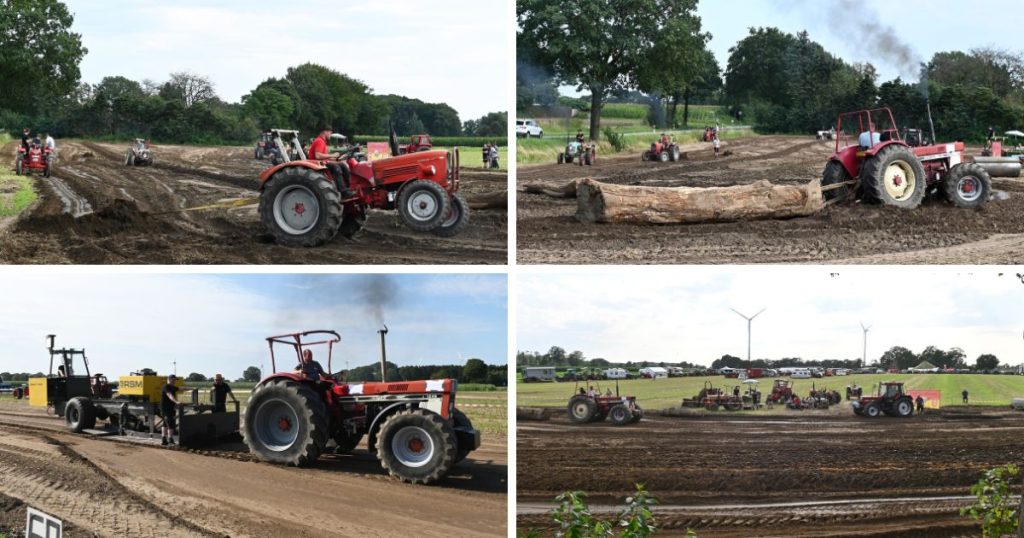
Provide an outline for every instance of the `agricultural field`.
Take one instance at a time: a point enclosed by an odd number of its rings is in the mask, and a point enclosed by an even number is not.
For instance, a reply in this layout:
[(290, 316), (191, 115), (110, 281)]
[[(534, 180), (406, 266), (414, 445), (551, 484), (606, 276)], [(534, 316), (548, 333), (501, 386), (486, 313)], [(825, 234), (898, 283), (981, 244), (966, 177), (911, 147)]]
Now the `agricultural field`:
[[(226, 147), (153, 145), (155, 164), (150, 167), (128, 167), (124, 165), (125, 144), (57, 140), (60, 159), (49, 178), (32, 176), (32, 185), (39, 198), (15, 218), (0, 219), (0, 263), (35, 264), (383, 264), (493, 264), (507, 261), (507, 212), (506, 208), (472, 210), (468, 228), (450, 239), (416, 232), (403, 225), (397, 211), (371, 211), (364, 228), (353, 240), (338, 237), (320, 248), (298, 249), (275, 244), (264, 233), (257, 211), (258, 175), (270, 162), (253, 160), (251, 146)], [(507, 172), (477, 170), (476, 154), (469, 152), (463, 172), (460, 194), (472, 202), (474, 197), (498, 194), (507, 189)], [(0, 147), (0, 160), (13, 164), (17, 141), (10, 141)], [(190, 209), (212, 205), (216, 207), (198, 210)], [(0, 177), (0, 188), (9, 189)], [(7, 203), (0, 193), (0, 207)]]
[[(577, 179), (589, 178), (612, 184), (663, 187), (727, 187), (767, 180), (777, 185), (806, 185), (821, 178), (824, 167), (835, 148), (834, 142), (816, 140), (813, 136), (762, 136), (723, 140), (721, 157), (715, 159), (709, 143), (681, 144), (682, 160), (670, 163), (640, 162), (640, 150), (628, 155), (603, 158), (600, 149), (594, 166), (555, 165), (556, 150), (550, 152), (548, 163), (517, 168), (517, 256), (520, 264), (665, 264), (826, 263), (847, 264), (967, 264), (1014, 263), (1024, 257), (1024, 179), (993, 178), (993, 188), (1003, 194), (976, 210), (957, 209), (944, 200), (930, 198), (914, 211), (861, 203), (835, 204), (811, 216), (784, 219), (669, 225), (621, 224), (584, 224), (576, 220), (577, 199), (523, 192), (527, 185), (549, 190), (561, 189)], [(966, 156), (979, 156), (982, 147), (968, 146)]]
[[(796, 393), (802, 397), (813, 388), (837, 390), (844, 394), (846, 385), (856, 384), (864, 389), (864, 395), (870, 394), (881, 381), (903, 381), (910, 390), (941, 390), (941, 407), (962, 405), (961, 391), (967, 389), (973, 405), (1008, 408), (1013, 397), (1024, 397), (1024, 376), (971, 374), (855, 374), (855, 375), (793, 380)], [(744, 386), (741, 381), (720, 376), (705, 377), (681, 377), (652, 380), (648, 379), (618, 380), (620, 394), (637, 396), (638, 402), (645, 410), (656, 410), (679, 407), (683, 398), (692, 398), (709, 382), (714, 386), (730, 390), (737, 385)], [(518, 382), (516, 406), (563, 408), (577, 385), (573, 383), (526, 383)], [(603, 391), (610, 387), (615, 390), (616, 380), (580, 382), (579, 386), (599, 386)], [(762, 378), (757, 385), (763, 394), (769, 393), (774, 378)], [(774, 413), (787, 413), (785, 409), (775, 408)]]

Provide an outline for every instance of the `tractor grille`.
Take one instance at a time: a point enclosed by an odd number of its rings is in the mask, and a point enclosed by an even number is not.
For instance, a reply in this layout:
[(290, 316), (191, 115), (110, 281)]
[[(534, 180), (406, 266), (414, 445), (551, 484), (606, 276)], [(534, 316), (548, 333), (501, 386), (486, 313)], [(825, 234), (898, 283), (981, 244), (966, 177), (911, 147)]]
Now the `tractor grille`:
[(383, 170), (381, 174), (381, 179), (387, 179), (399, 176), (405, 176), (410, 175), (414, 176), (418, 175), (419, 167), (417, 164), (408, 166), (392, 168)]

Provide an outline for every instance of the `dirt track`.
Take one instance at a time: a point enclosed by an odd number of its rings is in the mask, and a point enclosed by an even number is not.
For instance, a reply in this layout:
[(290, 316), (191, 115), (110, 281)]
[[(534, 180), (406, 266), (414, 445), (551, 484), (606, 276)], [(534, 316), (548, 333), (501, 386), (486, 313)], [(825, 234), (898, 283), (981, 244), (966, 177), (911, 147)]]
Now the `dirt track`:
[(437, 486), (412, 486), (388, 479), (374, 458), (358, 448), (352, 455), (326, 457), (313, 468), (287, 468), (248, 461), (237, 442), (197, 453), (66, 433), (59, 420), (23, 406), (0, 405), (0, 531), (24, 525), (26, 503), (61, 518), (74, 529), (68, 536), (135, 536), (139, 537), (212, 536), (391, 536), (412, 532), (420, 536), (506, 536), (507, 453), (504, 439), (489, 439)]
[[(682, 147), (688, 158), (675, 163), (640, 162), (639, 156), (599, 159), (597, 166), (542, 165), (520, 168), (517, 173), (518, 261), (522, 263), (602, 264), (737, 263), (973, 264), (1016, 263), (1024, 259), (1024, 180), (995, 179), (994, 189), (1008, 193), (1010, 199), (990, 202), (977, 211), (960, 210), (941, 200), (929, 199), (920, 209), (909, 211), (859, 204), (835, 205), (812, 217), (778, 220), (687, 225), (623, 225), (581, 224), (574, 219), (576, 200), (521, 193), (523, 185), (533, 183), (560, 186), (575, 178), (591, 177), (605, 182), (654, 186), (731, 186), (766, 179), (779, 184), (806, 183), (819, 177), (835, 144), (802, 137), (767, 136), (723, 142), (722, 149), (733, 153), (715, 161), (708, 144), (691, 144)], [(981, 148), (969, 148), (968, 155), (975, 155)]]
[(856, 418), (848, 409), (828, 415), (811, 411), (779, 417), (724, 416), (707, 418), (647, 417), (637, 425), (616, 428), (606, 423), (581, 427), (570, 424), (563, 414), (549, 422), (520, 422), (517, 428), (518, 528), (550, 528), (551, 498), (566, 490), (585, 490), (598, 512), (616, 511), (636, 483), (642, 483), (662, 502), (655, 512), (660, 527), (672, 536), (693, 528), (701, 538), (760, 536), (766, 537), (925, 536), (931, 537), (976, 536), (981, 533), (957, 511), (971, 502), (969, 488), (987, 468), (1020, 461), (1023, 455), (1024, 414), (999, 411), (946, 411), (922, 418), (873, 420)]
[[(119, 145), (64, 141), (60, 143), (60, 161), (49, 180), (36, 176), (41, 202), (0, 233), (0, 263), (93, 264), (501, 264), (507, 261), (507, 210), (473, 210), (467, 231), (451, 239), (415, 232), (402, 225), (397, 212), (372, 211), (365, 229), (353, 240), (339, 237), (327, 245), (310, 250), (276, 246), (263, 235), (255, 204), (227, 209), (181, 212), (175, 210), (256, 197), (257, 175), (269, 162), (253, 160), (250, 148), (154, 146), (155, 165), (151, 167), (126, 167), (123, 163), (124, 146)], [(462, 196), (504, 190), (508, 174), (463, 170)], [(0, 150), (0, 159), (13, 161), (15, 141)]]

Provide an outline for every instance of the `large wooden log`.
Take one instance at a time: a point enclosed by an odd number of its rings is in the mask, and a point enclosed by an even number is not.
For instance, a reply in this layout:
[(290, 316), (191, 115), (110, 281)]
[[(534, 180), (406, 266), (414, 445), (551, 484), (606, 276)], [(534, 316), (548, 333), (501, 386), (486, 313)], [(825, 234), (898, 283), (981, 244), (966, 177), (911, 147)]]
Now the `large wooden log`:
[(577, 180), (574, 180), (560, 187), (554, 187), (544, 184), (528, 184), (524, 185), (524, 192), (530, 194), (540, 194), (556, 198), (575, 198), (577, 194)]
[(766, 180), (747, 185), (704, 188), (686, 187), (672, 188), (607, 184), (585, 178), (577, 184), (577, 208), (576, 218), (581, 222), (662, 224), (783, 218), (812, 215), (824, 207), (820, 182), (814, 181), (806, 185), (774, 185)]
[(507, 189), (499, 192), (494, 192), (472, 195), (467, 197), (466, 201), (470, 208), (474, 210), (493, 209), (507, 209), (508, 205), (507, 200)]

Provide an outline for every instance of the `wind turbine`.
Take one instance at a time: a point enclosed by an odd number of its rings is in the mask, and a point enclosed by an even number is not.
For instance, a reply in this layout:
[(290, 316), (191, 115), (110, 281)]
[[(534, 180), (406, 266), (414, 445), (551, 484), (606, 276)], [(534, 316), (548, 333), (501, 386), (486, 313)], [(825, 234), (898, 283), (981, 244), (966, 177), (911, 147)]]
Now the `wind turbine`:
[(748, 356), (747, 360), (749, 365), (751, 358), (751, 328), (753, 319), (755, 318), (766, 310), (766, 308), (762, 308), (762, 309), (752, 316), (747, 316), (735, 309), (729, 308), (734, 312), (740, 316), (747, 320), (748, 328)]
[(861, 321), (860, 325), (863, 331), (863, 350), (861, 367), (867, 367), (866, 358), (866, 350), (867, 336), (868, 332), (871, 327), (870, 325), (866, 326)]

